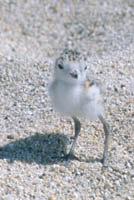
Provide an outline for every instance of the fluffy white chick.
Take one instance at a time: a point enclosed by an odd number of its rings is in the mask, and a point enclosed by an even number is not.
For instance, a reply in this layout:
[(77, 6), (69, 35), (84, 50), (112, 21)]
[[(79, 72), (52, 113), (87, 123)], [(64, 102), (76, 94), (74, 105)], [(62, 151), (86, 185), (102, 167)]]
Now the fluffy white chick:
[(81, 128), (80, 119), (81, 118), (94, 120), (99, 119), (103, 124), (105, 135), (103, 159), (102, 159), (104, 168), (108, 166), (108, 149), (109, 135), (110, 131), (109, 130), (109, 126), (105, 119), (104, 110), (103, 99), (100, 86), (98, 82), (90, 77), (87, 72), (86, 62), (77, 51), (65, 50), (56, 61), (54, 70), (53, 79), (50, 84), (49, 89), (49, 94), (51, 98), (52, 104), (56, 111), (60, 113), (61, 115), (73, 118), (75, 126), (75, 134), (73, 143), (70, 152), (64, 157), (67, 159), (75, 159), (74, 151), (76, 144), (77, 139)]

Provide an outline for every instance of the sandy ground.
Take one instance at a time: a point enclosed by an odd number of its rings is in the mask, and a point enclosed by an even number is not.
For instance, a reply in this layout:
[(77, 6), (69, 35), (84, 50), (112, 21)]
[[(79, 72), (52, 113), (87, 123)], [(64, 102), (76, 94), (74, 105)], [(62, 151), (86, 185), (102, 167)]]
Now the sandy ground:
[[(45, 1), (37, 0), (0, 0), (0, 171), (0, 200), (28, 200), (26, 199), (46, 200), (134, 200), (134, 1), (130, 0), (85, 0), (55, 1), (49, 0)], [(68, 151), (72, 140), (73, 132), (72, 123), (71, 119), (63, 119), (58, 114), (53, 111), (47, 91), (49, 80), (51, 79), (54, 60), (57, 55), (66, 44), (72, 44), (72, 40), (78, 50), (87, 54), (89, 71), (93, 71), (103, 84), (105, 88), (105, 107), (107, 120), (111, 128), (111, 136), (109, 152), (109, 167), (103, 171), (102, 164), (96, 160), (102, 158), (104, 138), (103, 128), (99, 121), (93, 122), (83, 121), (81, 134), (79, 138), (76, 150), (76, 155), (80, 157), (82, 161), (72, 161), (67, 168), (61, 160), (55, 158), (62, 156), (64, 152)]]

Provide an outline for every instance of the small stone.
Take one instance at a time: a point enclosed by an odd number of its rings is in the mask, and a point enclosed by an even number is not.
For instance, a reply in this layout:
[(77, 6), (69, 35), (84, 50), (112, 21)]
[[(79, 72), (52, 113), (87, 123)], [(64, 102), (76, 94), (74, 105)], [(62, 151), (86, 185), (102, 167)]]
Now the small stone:
[(7, 135), (7, 139), (14, 139), (14, 136), (12, 135)]
[(53, 200), (55, 199), (51, 196), (47, 198), (49, 199), (47, 200)]
[(124, 88), (125, 86), (125, 84), (121, 84), (121, 86), (119, 87)]

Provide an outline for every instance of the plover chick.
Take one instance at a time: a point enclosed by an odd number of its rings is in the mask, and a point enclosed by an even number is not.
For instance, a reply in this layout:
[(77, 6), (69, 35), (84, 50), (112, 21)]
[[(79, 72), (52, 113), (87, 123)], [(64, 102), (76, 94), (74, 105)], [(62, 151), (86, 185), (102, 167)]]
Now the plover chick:
[(108, 163), (108, 154), (109, 132), (110, 134), (109, 126), (105, 119), (104, 110), (103, 99), (101, 89), (98, 81), (92, 79), (88, 73), (87, 74), (87, 69), (86, 62), (77, 51), (73, 50), (64, 50), (62, 54), (56, 59), (54, 71), (53, 79), (50, 84), (49, 89), (49, 94), (53, 105), (56, 111), (60, 113), (64, 116), (71, 117), (74, 121), (75, 129), (75, 133), (73, 142), (69, 153), (65, 157), (67, 160), (76, 158), (74, 151), (76, 144), (77, 139), (80, 132), (81, 127), (80, 118), (95, 120), (99, 119), (102, 122), (105, 134), (104, 149), (102, 162), (104, 167), (107, 167)]

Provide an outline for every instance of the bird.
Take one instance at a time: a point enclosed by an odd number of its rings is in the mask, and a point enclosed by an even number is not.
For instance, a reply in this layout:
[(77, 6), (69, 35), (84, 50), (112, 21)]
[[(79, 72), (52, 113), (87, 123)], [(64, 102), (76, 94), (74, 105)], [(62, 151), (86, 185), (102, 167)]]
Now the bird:
[(71, 117), (74, 122), (74, 131), (75, 129), (74, 139), (70, 150), (68, 154), (64, 155), (65, 160), (69, 160), (77, 158), (74, 153), (75, 148), (76, 144), (81, 128), (81, 124), (80, 119), (96, 120), (100, 120), (103, 125), (104, 130), (105, 134), (103, 158), (99, 160), (101, 160), (104, 167), (108, 167), (108, 152), (110, 132), (110, 127), (105, 118), (104, 104), (103, 95), (100, 82), (92, 76), (92, 72), (90, 75), (90, 71), (87, 70), (87, 63), (85, 55), (83, 55), (76, 49), (64, 49), (60, 55), (56, 58), (54, 66), (53, 78), (50, 82), (48, 90), (52, 105), (57, 112), (62, 116), (67, 117)]

